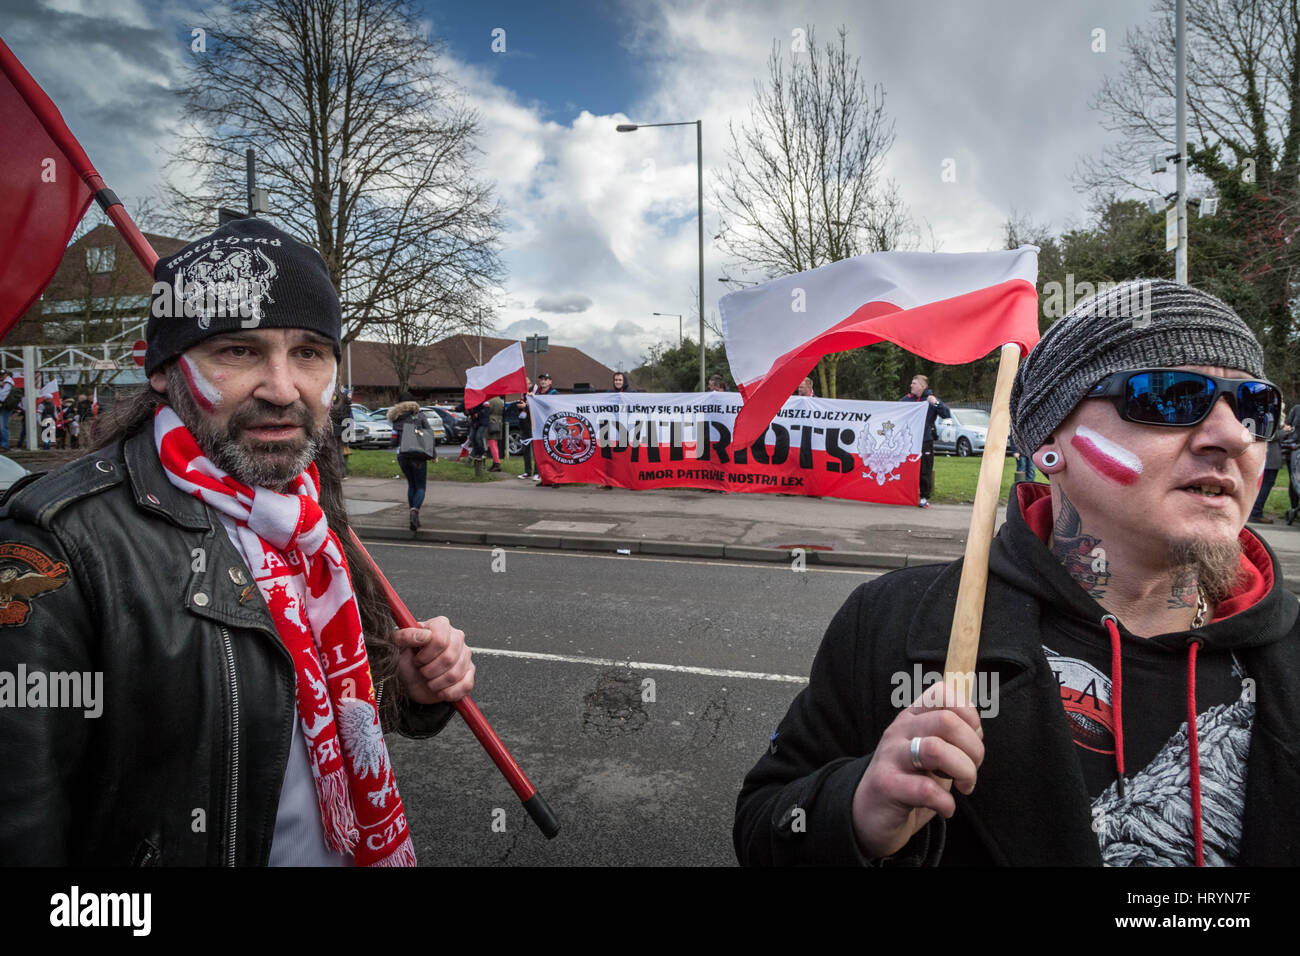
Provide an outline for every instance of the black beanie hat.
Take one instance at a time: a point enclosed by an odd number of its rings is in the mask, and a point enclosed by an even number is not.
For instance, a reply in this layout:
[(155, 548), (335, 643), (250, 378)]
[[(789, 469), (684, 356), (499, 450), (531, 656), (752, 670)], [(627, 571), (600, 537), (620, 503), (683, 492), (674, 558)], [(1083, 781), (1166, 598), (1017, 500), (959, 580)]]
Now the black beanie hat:
[(156, 263), (148, 327), (145, 369), (147, 375), (200, 341), (218, 335), (254, 328), (299, 328), (313, 331), (332, 340), (336, 359), (341, 358), (341, 307), (322, 256), (314, 249), (264, 221), (253, 218), (233, 221)]

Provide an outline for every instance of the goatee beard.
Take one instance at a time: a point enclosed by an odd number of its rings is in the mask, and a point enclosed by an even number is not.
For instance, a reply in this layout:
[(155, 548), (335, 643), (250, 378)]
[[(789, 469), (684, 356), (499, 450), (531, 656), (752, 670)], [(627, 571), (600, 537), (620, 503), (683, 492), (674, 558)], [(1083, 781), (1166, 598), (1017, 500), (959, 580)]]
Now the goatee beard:
[[(331, 425), (327, 417), (318, 427), (313, 423), (310, 413), (301, 402), (288, 406), (279, 406), (251, 397), (233, 412), (226, 427), (217, 425), (196, 406), (184, 374), (176, 362), (167, 369), (168, 398), (172, 407), (193, 436), (206, 457), (218, 467), (244, 484), (282, 491), (289, 482), (307, 469), (328, 437)], [(269, 419), (293, 421), (307, 431), (307, 441), (301, 448), (294, 442), (261, 441), (256, 451), (249, 450), (233, 437), (246, 424)]]
[(1213, 542), (1201, 540), (1172, 541), (1169, 547), (1168, 559), (1177, 580), (1181, 572), (1186, 576), (1194, 575), (1201, 593), (1211, 605), (1219, 603), (1232, 594), (1237, 587), (1241, 578), (1240, 560), (1242, 552), (1238, 541), (1226, 542)]

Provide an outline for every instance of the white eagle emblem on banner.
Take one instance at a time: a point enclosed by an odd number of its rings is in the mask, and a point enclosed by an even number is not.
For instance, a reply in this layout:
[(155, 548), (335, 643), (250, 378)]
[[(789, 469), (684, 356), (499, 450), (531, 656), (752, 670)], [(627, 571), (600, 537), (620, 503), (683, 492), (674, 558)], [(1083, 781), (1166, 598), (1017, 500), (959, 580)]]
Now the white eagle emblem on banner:
[(899, 480), (901, 476), (897, 473), (900, 466), (912, 453), (913, 438), (910, 428), (900, 428), (892, 421), (886, 420), (873, 430), (869, 422), (862, 429), (856, 449), (864, 470), (861, 477), (873, 479), (881, 486), (892, 480)]

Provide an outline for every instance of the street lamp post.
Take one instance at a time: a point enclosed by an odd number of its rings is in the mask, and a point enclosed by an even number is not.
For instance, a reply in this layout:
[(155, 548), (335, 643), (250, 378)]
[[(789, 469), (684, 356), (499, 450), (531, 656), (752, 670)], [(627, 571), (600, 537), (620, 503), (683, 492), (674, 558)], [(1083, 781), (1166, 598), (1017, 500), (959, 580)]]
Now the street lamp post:
[(675, 317), (679, 318), (679, 350), (683, 344), (682, 317), (683, 318), (681, 314), (675, 314), (654, 312), (652, 315), (666, 317)]
[(703, 214), (702, 184), (702, 120), (684, 122), (645, 124), (619, 124), (615, 130), (619, 132), (632, 132), (642, 127), (656, 127), (697, 125), (697, 182), (698, 228), (699, 334), (700, 373), (699, 390), (704, 391), (706, 387), (705, 331), (704, 315)]

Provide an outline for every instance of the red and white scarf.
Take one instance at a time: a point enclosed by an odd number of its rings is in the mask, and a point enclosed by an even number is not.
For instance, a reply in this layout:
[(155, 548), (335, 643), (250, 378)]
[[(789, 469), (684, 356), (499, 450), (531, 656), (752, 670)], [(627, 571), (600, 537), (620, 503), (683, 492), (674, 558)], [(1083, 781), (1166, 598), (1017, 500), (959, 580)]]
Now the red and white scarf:
[(234, 520), (241, 545), (282, 640), (295, 663), (297, 707), (311, 760), (327, 846), (335, 853), (351, 853), (359, 866), (413, 866), (416, 862), (405, 814), (382, 732), (357, 604), (341, 545), (319, 505), (319, 477), (315, 464), (292, 481), (286, 494), (242, 483), (221, 470), (203, 454), (194, 438), (170, 406), (159, 406), (154, 421), (154, 439), (165, 473), (172, 484)]

